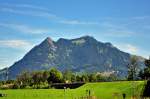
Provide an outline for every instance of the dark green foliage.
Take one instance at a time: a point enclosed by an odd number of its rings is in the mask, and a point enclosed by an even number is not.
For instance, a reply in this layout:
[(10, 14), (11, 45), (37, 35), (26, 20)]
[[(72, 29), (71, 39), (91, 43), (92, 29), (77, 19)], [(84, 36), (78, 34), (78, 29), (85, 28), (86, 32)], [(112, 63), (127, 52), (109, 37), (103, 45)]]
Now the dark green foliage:
[(147, 82), (144, 89), (143, 93), (143, 97), (150, 97), (150, 81), (147, 81)]
[(144, 72), (143, 70), (140, 70), (138, 75), (140, 78), (141, 79), (145, 79)]
[(143, 71), (142, 69), (139, 73), (139, 76), (141, 79), (150, 80), (150, 59), (146, 59), (145, 62), (146, 69), (145, 67)]
[(42, 80), (43, 84), (45, 81), (46, 83), (49, 76), (50, 75), (48, 71), (44, 71), (42, 74)]
[(47, 71), (41, 72), (43, 71), (37, 71), (39, 72), (35, 72), (29, 73), (31, 72), (25, 72), (23, 73), (18, 76), (17, 75), (17, 79), (15, 83), (14, 81), (14, 89), (20, 88), (24, 88), (29, 87), (27, 88), (33, 87), (34, 88), (38, 88), (42, 85), (44, 85), (47, 81), (47, 77), (48, 79), (49, 75)]
[(50, 75), (47, 80), (49, 84), (54, 83), (61, 83), (62, 81), (62, 79), (63, 77), (61, 72), (54, 68), (53, 67), (50, 71)]
[(144, 70), (142, 70), (139, 72), (139, 76), (142, 80), (143, 79), (147, 80), (150, 76), (150, 68), (144, 68)]
[(80, 75), (76, 75), (76, 80), (77, 82), (81, 82), (81, 76)]
[(71, 82), (76, 82), (77, 80), (76, 79), (76, 75), (74, 74), (72, 74), (71, 78)]
[(107, 77), (103, 77), (103, 76), (99, 74), (100, 75), (96, 75), (97, 81), (98, 82), (105, 81), (106, 79), (105, 78)]
[(36, 72), (32, 73), (32, 83), (34, 86), (34, 87), (38, 88), (41, 83), (43, 80), (43, 76), (42, 72)]
[(65, 70), (63, 73), (63, 78), (64, 82), (67, 81), (72, 81), (74, 79), (72, 78), (73, 74), (72, 71), (68, 70)]
[(97, 79), (95, 74), (89, 74), (88, 77), (89, 78), (89, 82), (96, 82)]
[(10, 84), (15, 82), (15, 80), (8, 80), (4, 83)]
[(146, 65), (149, 69), (150, 67), (150, 59), (146, 60), (145, 61), (145, 67)]
[(132, 56), (129, 64), (128, 65), (128, 75), (127, 79), (130, 80), (136, 80), (138, 71), (137, 68), (138, 70), (138, 58), (136, 56)]
[(76, 83), (61, 83), (53, 84), (50, 86), (58, 89), (64, 89), (64, 87), (67, 88), (74, 89), (79, 87), (83, 85), (84, 84), (86, 83), (83, 82), (80, 82)]
[[(72, 72), (68, 70), (63, 73), (55, 68), (53, 68), (48, 71), (44, 71), (28, 72), (23, 72), (22, 74), (18, 75), (16, 80), (12, 80), (4, 81), (0, 82), (0, 85), (12, 85), (9, 87), (7, 87), (7, 89), (10, 88), (14, 89), (25, 88), (45, 88), (43, 89), (48, 88), (58, 84), (58, 86), (63, 84), (69, 86), (69, 88), (73, 88), (77, 87), (79, 85), (84, 84), (82, 83), (93, 82), (109, 81), (113, 81), (117, 80), (116, 76), (113, 74), (112, 74), (105, 76), (101, 74), (103, 73), (93, 73), (89, 74), (85, 73), (81, 74), (76, 73), (72, 73)], [(71, 87), (72, 83), (74, 85)]]
[(31, 84), (31, 76), (29, 72), (23, 72), (22, 74), (18, 75), (17, 80), (18, 85), (22, 88), (26, 88), (24, 87), (27, 86)]
[(14, 83), (13, 87), (11, 88), (14, 89), (19, 89), (20, 87), (21, 86), (17, 83)]
[(84, 82), (89, 82), (89, 78), (87, 74), (83, 74), (81, 77), (81, 81)]
[(108, 76), (103, 76), (99, 74), (99, 75), (96, 76), (97, 83), (98, 82), (104, 82), (113, 81), (117, 81), (118, 79), (116, 75), (114, 74), (112, 74)]

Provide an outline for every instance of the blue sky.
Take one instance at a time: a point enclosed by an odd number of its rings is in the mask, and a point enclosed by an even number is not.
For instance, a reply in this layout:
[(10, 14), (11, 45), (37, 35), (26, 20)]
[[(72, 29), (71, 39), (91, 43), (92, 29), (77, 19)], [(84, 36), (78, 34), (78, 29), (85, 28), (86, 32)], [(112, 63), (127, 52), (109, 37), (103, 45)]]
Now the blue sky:
[(59, 38), (66, 38), (70, 39), (86, 35), (94, 36), (97, 40), (104, 42), (110, 42), (117, 47), (123, 51), (142, 56), (147, 58), (150, 54), (149, 49), (150, 51), (150, 47), (148, 44), (150, 41), (150, 5), (150, 0), (0, 0), (0, 69), (5, 67), (10, 66), (16, 61), (22, 58), (29, 50), (49, 36), (54, 40), (56, 40)]

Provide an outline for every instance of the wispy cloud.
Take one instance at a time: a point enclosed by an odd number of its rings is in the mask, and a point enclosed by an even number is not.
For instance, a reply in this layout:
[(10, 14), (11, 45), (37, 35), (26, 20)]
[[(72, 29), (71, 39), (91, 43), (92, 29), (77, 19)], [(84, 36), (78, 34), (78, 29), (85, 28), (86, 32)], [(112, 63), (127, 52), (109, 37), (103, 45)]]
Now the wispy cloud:
[(50, 31), (50, 29), (42, 28), (33, 28), (33, 27), (22, 24), (16, 24), (4, 23), (0, 23), (0, 26), (7, 28), (12, 29), (16, 31), (18, 31), (24, 33), (38, 34), (41, 34), (46, 33)]
[(3, 47), (7, 47), (21, 49), (25, 49), (29, 47), (33, 46), (31, 43), (24, 40), (0, 40), (0, 46)]
[(57, 23), (72, 25), (97, 25), (100, 23), (96, 22), (86, 21), (81, 21), (76, 19), (76, 20), (67, 19), (63, 17), (55, 15), (56, 14), (50, 13), (49, 9), (39, 6), (32, 5), (26, 4), (3, 4), (3, 5), (0, 9), (1, 12), (10, 13), (14, 14), (25, 15), (29, 16), (38, 17), (47, 18), (48, 20), (52, 20), (56, 22)]
[(125, 45), (125, 47), (127, 48), (125, 49), (132, 53), (137, 53), (138, 52), (138, 48), (136, 46), (129, 44)]
[(150, 17), (150, 16), (134, 16), (136, 17), (132, 17), (131, 19), (138, 20), (142, 20), (149, 19)]
[(6, 67), (11, 65), (7, 63), (11, 62), (7, 59), (2, 59), (1, 57), (0, 62), (0, 69), (6, 68)]
[(52, 20), (58, 23), (72, 25), (97, 25), (100, 23), (96, 22), (83, 21), (75, 20), (69, 20), (68, 18), (68, 20), (64, 18), (56, 16), (55, 14), (50, 13), (46, 11), (41, 11), (27, 10), (19, 10), (11, 8), (4, 8), (0, 9), (0, 11), (4, 12), (17, 14), (24, 15), (32, 16), (46, 18), (49, 20), (50, 20), (54, 19)]
[(136, 46), (132, 44), (123, 43), (122, 43), (115, 44), (116, 47), (125, 52), (127, 52), (131, 54), (137, 55), (147, 58), (149, 58), (150, 52), (148, 50), (141, 48), (143, 47)]
[(13, 4), (7, 3), (4, 3), (0, 4), (0, 5), (5, 7), (9, 7), (22, 8), (31, 9), (38, 10), (42, 10), (46, 11), (50, 10), (46, 8), (38, 5), (24, 4)]
[(48, 12), (44, 11), (40, 11), (36, 10), (37, 11), (33, 10), (20, 10), (22, 9), (18, 10), (20, 9), (8, 8), (1, 8), (0, 11), (4, 12), (17, 14), (24, 15), (33, 16), (38, 17), (42, 17), (50, 19), (59, 18), (57, 16)]
[(115, 23), (105, 22), (101, 24), (101, 27), (105, 30), (104, 34), (105, 36), (116, 37), (130, 37), (136, 34), (136, 32), (132, 30), (131, 30), (123, 24), (118, 24), (116, 25)]
[(139, 50), (139, 48), (134, 45), (130, 44), (118, 44), (114, 45), (116, 46), (123, 51), (134, 54), (138, 54), (137, 53)]
[(109, 29), (107, 30), (106, 30), (104, 35), (106, 36), (115, 37), (120, 37), (118, 38), (123, 37), (131, 37), (136, 33), (128, 30), (121, 30), (113, 29)]
[(114, 45), (116, 46), (116, 47), (125, 52), (127, 52), (131, 54), (137, 55), (147, 58), (149, 57), (150, 52), (144, 49), (132, 44), (120, 43)]
[(96, 22), (91, 22), (85, 21), (73, 20), (63, 20), (59, 22), (61, 23), (71, 25), (98, 25), (100, 23)]
[(0, 10), (1, 11), (3, 12), (16, 14), (25, 15), (38, 17), (42, 17), (52, 19), (53, 18), (57, 18), (57, 16), (49, 12), (49, 9), (44, 7), (35, 5), (27, 4), (14, 4), (2, 3), (4, 4), (0, 4), (1, 5)]

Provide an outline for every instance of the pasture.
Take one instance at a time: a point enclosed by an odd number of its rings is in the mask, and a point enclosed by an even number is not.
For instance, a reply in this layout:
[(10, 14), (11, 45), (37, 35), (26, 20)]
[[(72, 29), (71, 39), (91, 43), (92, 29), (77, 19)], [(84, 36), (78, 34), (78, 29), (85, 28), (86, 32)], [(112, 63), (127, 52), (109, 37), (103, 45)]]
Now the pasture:
[[(5, 97), (0, 97), (0, 98), (5, 99), (86, 99), (81, 97), (83, 97), (88, 96), (89, 92), (86, 90), (90, 90), (91, 97), (92, 96), (96, 96), (97, 98), (95, 99), (123, 99), (122, 96), (123, 93), (125, 93), (127, 98), (125, 99), (130, 99), (133, 93), (137, 96), (141, 96), (140, 95), (143, 89), (144, 81), (137, 81), (133, 82), (125, 81), (123, 81), (119, 82), (106, 82), (92, 83), (88, 83), (78, 88), (74, 89), (65, 89), (67, 90), (61, 89), (16, 89), (0, 90), (0, 93), (3, 93), (8, 95)], [(134, 86), (134, 91), (133, 89)], [(114, 98), (115, 97), (117, 98)]]

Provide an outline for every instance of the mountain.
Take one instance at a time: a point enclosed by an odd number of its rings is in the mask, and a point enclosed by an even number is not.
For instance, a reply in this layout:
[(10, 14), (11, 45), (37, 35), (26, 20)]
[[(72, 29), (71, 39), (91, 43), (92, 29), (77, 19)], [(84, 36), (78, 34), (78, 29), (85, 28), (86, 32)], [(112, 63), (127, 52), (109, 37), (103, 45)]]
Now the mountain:
[(53, 41), (50, 37), (46, 38), (42, 43), (36, 46), (32, 49), (20, 60), (8, 68), (8, 73), (9, 79), (13, 79), (19, 74), (24, 71), (29, 71), (46, 70), (52, 68), (50, 67), (54, 67), (62, 71), (69, 69), (75, 72), (96, 72), (113, 71), (119, 74), (120, 75), (125, 76), (127, 73), (127, 65), (129, 62), (131, 55), (127, 53), (121, 51), (115, 47), (110, 43), (103, 43), (98, 41), (94, 38), (89, 36), (84, 36), (79, 38), (73, 39), (67, 39), (61, 38), (57, 41)]

